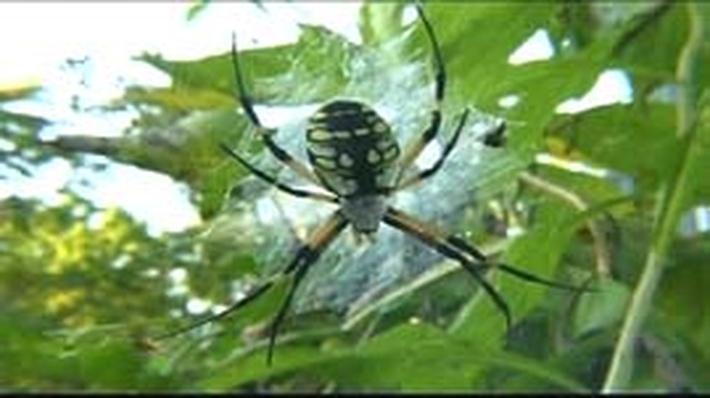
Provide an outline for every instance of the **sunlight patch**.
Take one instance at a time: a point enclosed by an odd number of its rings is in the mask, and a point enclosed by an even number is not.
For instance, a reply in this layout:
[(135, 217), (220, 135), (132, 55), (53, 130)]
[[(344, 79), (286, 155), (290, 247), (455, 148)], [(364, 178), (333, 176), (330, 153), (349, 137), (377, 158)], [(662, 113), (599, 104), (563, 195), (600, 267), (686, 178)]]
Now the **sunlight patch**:
[(521, 99), (520, 95), (512, 94), (511, 95), (507, 95), (502, 97), (498, 100), (498, 104), (501, 108), (508, 109), (512, 108), (519, 104)]
[[(147, 227), (147, 232), (154, 237), (166, 232), (178, 232), (200, 223), (200, 217), (195, 208), (189, 200), (189, 190), (184, 183), (179, 183), (164, 174), (145, 170), (137, 167), (118, 163), (99, 161), (105, 168), (100, 171), (93, 170), (89, 167), (82, 167), (75, 170), (69, 183), (72, 190), (82, 197), (103, 208), (120, 207), (137, 220), (151, 219), (151, 223)], [(170, 206), (165, 206), (165, 197), (170, 197)]]
[(626, 104), (632, 102), (632, 90), (626, 73), (619, 69), (609, 69), (602, 72), (597, 79), (593, 87), (581, 98), (573, 98), (565, 101), (556, 108), (556, 113), (567, 114), (578, 113), (598, 107), (615, 104)]
[(508, 59), (508, 63), (514, 65), (520, 65), (531, 62), (545, 60), (552, 58), (554, 54), (554, 49), (548, 34), (546, 30), (542, 29), (537, 29), (528, 39), (515, 50), (511, 54)]
[(209, 300), (205, 300), (193, 297), (187, 301), (186, 306), (186, 311), (190, 314), (197, 315), (205, 313), (213, 305)]

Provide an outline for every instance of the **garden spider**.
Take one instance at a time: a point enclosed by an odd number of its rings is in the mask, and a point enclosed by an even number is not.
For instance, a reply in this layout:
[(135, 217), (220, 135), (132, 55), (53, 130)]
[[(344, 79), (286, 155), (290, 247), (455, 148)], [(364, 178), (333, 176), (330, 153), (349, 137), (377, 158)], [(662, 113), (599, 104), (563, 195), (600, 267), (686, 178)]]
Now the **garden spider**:
[[(416, 9), (433, 51), (435, 68), (435, 105), (431, 112), (430, 126), (401, 152), (389, 126), (373, 109), (363, 103), (351, 100), (334, 100), (324, 105), (310, 117), (306, 133), (308, 158), (312, 169), (294, 158), (272, 140), (275, 130), (264, 127), (260, 122), (243, 81), (236, 44), (236, 37), (232, 38), (231, 54), (239, 100), (248, 118), (273, 156), (303, 178), (325, 189), (327, 194), (291, 187), (259, 169), (222, 142), (221, 147), (227, 154), (257, 177), (289, 195), (333, 203), (339, 206), (310, 236), (300, 247), (291, 262), (280, 272), (279, 277), (292, 276), (293, 280), (270, 328), (267, 363), (271, 364), (277, 334), (299, 284), (324, 250), (350, 225), (357, 236), (373, 237), (382, 222), (414, 237), (446, 257), (456, 260), (484, 289), (505, 317), (507, 328), (511, 327), (511, 314), (507, 303), (491, 284), (482, 276), (482, 272), (494, 267), (524, 280), (558, 288), (577, 290), (584, 289), (546, 280), (506, 264), (490, 262), (484, 254), (461, 238), (444, 232), (388, 205), (389, 196), (435, 175), (456, 145), (469, 113), (468, 109), (462, 113), (452, 136), (433, 165), (405, 178), (405, 172), (438, 133), (442, 119), (441, 104), (444, 98), (446, 83), (446, 75), (440, 49), (432, 28), (420, 5), (416, 4)], [(271, 288), (276, 281), (272, 278), (259, 286), (244, 298), (223, 311), (162, 337), (173, 336), (201, 325), (222, 318), (244, 306)], [(500, 139), (506, 126), (500, 125), (487, 135)]]

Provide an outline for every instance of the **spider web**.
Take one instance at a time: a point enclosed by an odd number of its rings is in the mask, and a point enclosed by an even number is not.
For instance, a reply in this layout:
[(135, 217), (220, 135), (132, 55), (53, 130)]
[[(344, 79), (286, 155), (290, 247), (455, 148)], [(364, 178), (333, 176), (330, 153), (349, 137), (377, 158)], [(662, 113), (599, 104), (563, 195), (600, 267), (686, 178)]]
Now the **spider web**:
[[(401, 232), (382, 223), (374, 243), (357, 245), (349, 227), (322, 253), (320, 258), (310, 269), (296, 293), (292, 309), (294, 313), (325, 309), (342, 313), (353, 313), (368, 303), (441, 263), (442, 257), (433, 250)], [(466, 105), (472, 110), (456, 147), (438, 173), (420, 184), (392, 196), (390, 204), (428, 223), (434, 223), (450, 232), (462, 233), (459, 224), (467, 207), (474, 205), (482, 189), (499, 184), (499, 178), (521, 167), (514, 157), (506, 156), (504, 150), (487, 148), (481, 142), (482, 136), (501, 123), (501, 119), (478, 111), (469, 104), (453, 105), (449, 99), (455, 90), (455, 79), (450, 78), (443, 110), (444, 118), (438, 138), (428, 145), (415, 165), (419, 168), (432, 164), (452, 133)], [(434, 84), (429, 49), (421, 49), (414, 61), (403, 62), (401, 58), (411, 34), (405, 34), (373, 48), (359, 48), (344, 66), (349, 81), (338, 97), (355, 99), (371, 105), (390, 125), (401, 148), (422, 133), (430, 123), (430, 112), (434, 105)], [(265, 277), (277, 273), (292, 259), (299, 244), (307, 240), (308, 234), (338, 208), (334, 205), (290, 196), (253, 177), (247, 177), (237, 185), (238, 193), (216, 222), (231, 223), (231, 229), (246, 237), (256, 249), (256, 256)], [(308, 116), (323, 103), (299, 107), (297, 114), (281, 125), (274, 139), (281, 146), (306, 164), (305, 131)], [(277, 175), (280, 181), (296, 186), (314, 188), (277, 162), (266, 149), (250, 159), (261, 168)], [(253, 134), (245, 134), (245, 140), (239, 146), (243, 150), (255, 139)], [(257, 107), (257, 113), (266, 114), (263, 107)], [(269, 84), (263, 80), (251, 84)]]

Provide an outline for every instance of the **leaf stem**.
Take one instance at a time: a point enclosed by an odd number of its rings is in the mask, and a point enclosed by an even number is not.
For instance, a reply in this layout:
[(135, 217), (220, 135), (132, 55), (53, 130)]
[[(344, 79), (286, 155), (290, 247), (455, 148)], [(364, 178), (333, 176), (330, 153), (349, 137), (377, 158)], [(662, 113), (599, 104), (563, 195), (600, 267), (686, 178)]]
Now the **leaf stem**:
[[(523, 172), (520, 176), (520, 180), (527, 184), (561, 200), (568, 203), (578, 211), (583, 212), (589, 210), (589, 205), (577, 194), (565, 188), (527, 172)], [(610, 250), (603, 232), (595, 220), (591, 218), (586, 220), (587, 227), (593, 239), (596, 261), (596, 271), (598, 276), (602, 278), (607, 278), (610, 274)]]
[(616, 345), (611, 364), (602, 389), (603, 393), (615, 392), (627, 388), (631, 377), (633, 364), (633, 354), (636, 338), (652, 305), (652, 297), (661, 277), (665, 255), (677, 228), (678, 222), (684, 209), (685, 189), (688, 178), (694, 127), (696, 122), (697, 89), (696, 85), (700, 51), (702, 46), (703, 34), (703, 23), (698, 4), (691, 2), (686, 4), (689, 16), (689, 35), (679, 57), (676, 73), (676, 80), (680, 87), (677, 105), (677, 136), (686, 144), (682, 149), (681, 157), (670, 179), (659, 188), (654, 230), (650, 248), (642, 275), (635, 290)]

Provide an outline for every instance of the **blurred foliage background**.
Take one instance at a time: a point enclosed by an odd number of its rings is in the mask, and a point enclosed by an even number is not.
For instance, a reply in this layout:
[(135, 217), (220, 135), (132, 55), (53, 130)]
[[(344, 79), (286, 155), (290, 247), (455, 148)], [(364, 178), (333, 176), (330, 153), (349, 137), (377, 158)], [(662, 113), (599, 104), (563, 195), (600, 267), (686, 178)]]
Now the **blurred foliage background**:
[[(195, 321), (231, 303), (264, 276), (265, 263), (287, 262), (298, 236), (283, 219), (276, 226), (284, 242), (271, 239), (271, 229), (250, 228), (251, 201), (270, 193), (218, 150), (220, 141), (237, 145), (255, 159), (266, 159), (233, 95), (234, 80), (228, 52), (192, 61), (172, 61), (151, 53), (139, 59), (171, 77), (170, 88), (133, 86), (101, 109), (106, 113), (129, 108), (138, 114), (123, 136), (114, 138), (77, 134), (40, 139), (40, 132), (54, 121), (0, 108), (0, 161), (5, 169), (31, 176), (31, 167), (62, 157), (78, 168), (97, 156), (169, 175), (189, 186), (191, 200), (200, 211), (201, 224), (180, 233), (149, 234), (145, 225), (116, 208), (101, 208), (66, 187), (63, 202), (53, 205), (17, 195), (0, 201), (0, 387), (3, 391), (118, 390), (231, 391), (586, 391), (611, 390), (708, 391), (710, 387), (710, 295), (710, 237), (706, 222), (696, 222), (700, 207), (710, 205), (710, 93), (710, 9), (690, 2), (425, 3), (425, 9), (441, 43), (450, 82), (445, 108), (451, 121), (465, 105), (508, 122), (506, 145), (482, 156), (481, 169), (458, 168), (477, 180), (474, 195), (447, 194), (447, 184), (475, 183), (441, 176), (436, 202), (460, 206), (461, 218), (443, 224), (489, 252), (544, 277), (596, 288), (595, 293), (578, 294), (540, 287), (492, 272), (488, 275), (511, 306), (515, 322), (510, 332), (488, 297), (454, 263), (438, 258), (378, 295), (361, 295), (358, 309), (297, 311), (288, 319), (277, 347), (274, 366), (265, 366), (266, 328), (285, 291), (283, 284), (233, 316), (171, 339), (155, 340), (156, 336)], [(319, 26), (302, 26), (301, 37), (292, 44), (242, 51), (246, 75), (257, 104), (274, 106), (322, 103), (352, 89), (356, 61), (381, 53), (385, 71), (423, 64), (426, 75), (409, 83), (425, 92), (432, 92), (429, 45), (417, 20), (402, 24), (406, 3), (364, 3), (360, 15), (361, 45)], [(621, 70), (632, 85), (632, 100), (569, 113), (555, 112), (558, 104), (588, 92), (602, 71)], [(550, 58), (521, 64), (509, 63), (509, 55), (539, 29), (545, 31), (555, 52)], [(41, 95), (42, 86), (0, 91), (0, 105)], [(346, 253), (361, 249), (343, 245), (329, 262), (358, 266)], [(377, 250), (393, 252), (410, 248), (385, 239)], [(357, 86), (362, 97), (377, 99), (376, 84)], [(197, 297), (210, 305), (197, 311), (188, 304)], [(400, 112), (428, 112), (402, 102)], [(186, 18), (197, 18), (207, 2), (198, 4)], [(297, 134), (293, 128), (280, 130), (281, 137)], [(261, 192), (245, 192), (244, 186), (261, 187)], [(458, 157), (474, 156), (462, 148)]]

